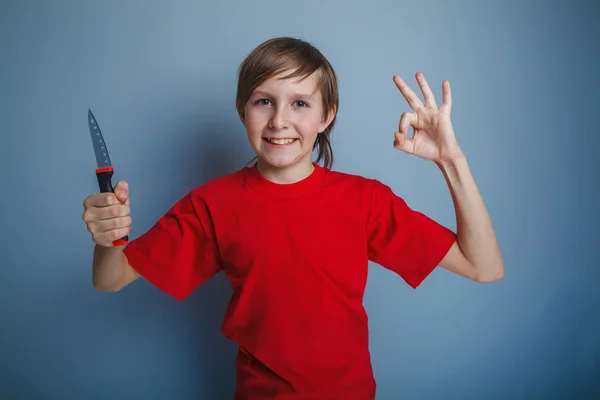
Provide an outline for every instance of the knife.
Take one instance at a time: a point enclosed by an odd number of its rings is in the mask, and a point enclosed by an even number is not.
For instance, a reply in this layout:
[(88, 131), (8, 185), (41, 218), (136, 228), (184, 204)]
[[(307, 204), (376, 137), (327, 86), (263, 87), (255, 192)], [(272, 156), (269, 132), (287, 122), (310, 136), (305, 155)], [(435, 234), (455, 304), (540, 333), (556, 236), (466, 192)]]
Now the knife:
[[(101, 193), (114, 192), (114, 188), (111, 179), (114, 173), (114, 169), (111, 163), (104, 139), (97, 122), (91, 110), (88, 110), (88, 122), (95, 155), (97, 163), (97, 168), (95, 171)], [(129, 239), (128, 234), (120, 239), (113, 241), (113, 245), (118, 246), (122, 246), (128, 243)]]

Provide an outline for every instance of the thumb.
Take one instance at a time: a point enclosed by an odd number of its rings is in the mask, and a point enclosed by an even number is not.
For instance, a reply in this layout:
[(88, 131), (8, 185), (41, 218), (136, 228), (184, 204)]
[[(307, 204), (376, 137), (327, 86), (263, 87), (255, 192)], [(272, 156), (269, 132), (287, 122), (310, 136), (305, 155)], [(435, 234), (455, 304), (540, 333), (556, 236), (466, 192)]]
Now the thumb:
[(121, 203), (125, 203), (129, 198), (129, 186), (127, 182), (125, 181), (118, 181), (115, 187), (114, 188), (114, 193), (117, 198)]
[(394, 147), (399, 150), (403, 151), (409, 154), (413, 154), (414, 148), (414, 144), (412, 140), (410, 140), (406, 139), (406, 135), (404, 133), (396, 132), (395, 131), (394, 138), (395, 138), (394, 143)]

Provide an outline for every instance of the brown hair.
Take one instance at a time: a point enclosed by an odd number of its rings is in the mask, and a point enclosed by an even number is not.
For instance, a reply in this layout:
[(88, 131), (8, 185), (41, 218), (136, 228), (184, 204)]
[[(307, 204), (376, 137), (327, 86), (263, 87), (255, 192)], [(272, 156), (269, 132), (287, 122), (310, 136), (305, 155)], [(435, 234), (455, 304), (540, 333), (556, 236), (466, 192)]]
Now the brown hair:
[[(296, 78), (304, 79), (317, 71), (321, 72), (317, 84), (322, 96), (324, 118), (326, 118), (333, 109), (337, 114), (339, 99), (336, 74), (332, 66), (322, 53), (311, 44), (303, 40), (289, 37), (280, 37), (267, 40), (255, 48), (240, 65), (236, 101), (236, 107), (239, 114), (243, 119), (245, 106), (255, 89), (266, 80), (287, 70), (293, 71), (280, 79)], [(324, 160), (324, 166), (330, 169), (333, 164), (333, 153), (330, 141), (330, 135), (335, 123), (336, 115), (329, 125), (323, 132), (319, 132), (312, 149), (318, 148), (317, 162)]]

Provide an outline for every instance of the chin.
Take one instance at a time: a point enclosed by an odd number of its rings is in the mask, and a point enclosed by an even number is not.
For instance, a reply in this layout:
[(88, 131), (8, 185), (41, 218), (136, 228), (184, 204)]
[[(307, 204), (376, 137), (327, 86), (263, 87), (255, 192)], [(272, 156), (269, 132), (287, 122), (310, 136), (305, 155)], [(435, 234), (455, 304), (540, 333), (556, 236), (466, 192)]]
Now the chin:
[(267, 164), (272, 167), (279, 168), (285, 168), (293, 166), (297, 164), (301, 161), (300, 159), (284, 158), (279, 158), (279, 157), (274, 159), (272, 158), (258, 157), (266, 164)]
[(310, 156), (304, 155), (284, 155), (273, 157), (259, 155), (258, 158), (264, 163), (274, 168), (283, 169), (291, 167), (300, 165), (304, 163), (312, 163)]

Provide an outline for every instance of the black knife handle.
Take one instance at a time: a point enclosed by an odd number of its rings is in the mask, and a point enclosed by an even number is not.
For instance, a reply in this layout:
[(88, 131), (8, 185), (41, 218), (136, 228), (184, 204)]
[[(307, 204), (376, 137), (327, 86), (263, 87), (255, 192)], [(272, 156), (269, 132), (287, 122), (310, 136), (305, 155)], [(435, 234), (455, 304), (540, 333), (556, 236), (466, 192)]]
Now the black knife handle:
[[(96, 170), (96, 175), (98, 180), (99, 188), (101, 193), (114, 192), (114, 188), (111, 180), (115, 170), (111, 167), (108, 168), (102, 168)], [(113, 246), (123, 246), (127, 244), (129, 240), (128, 234), (120, 239), (113, 241)]]

